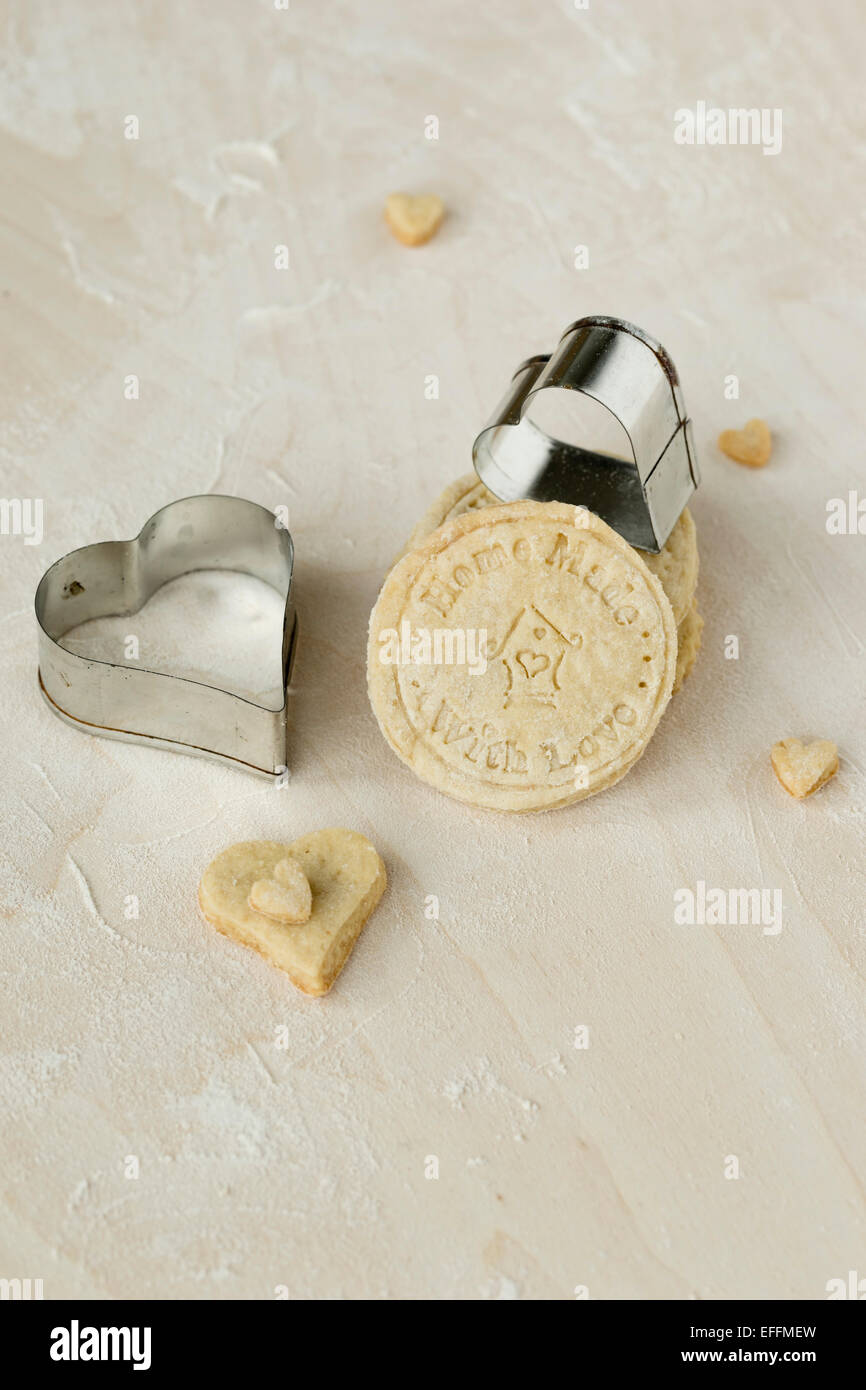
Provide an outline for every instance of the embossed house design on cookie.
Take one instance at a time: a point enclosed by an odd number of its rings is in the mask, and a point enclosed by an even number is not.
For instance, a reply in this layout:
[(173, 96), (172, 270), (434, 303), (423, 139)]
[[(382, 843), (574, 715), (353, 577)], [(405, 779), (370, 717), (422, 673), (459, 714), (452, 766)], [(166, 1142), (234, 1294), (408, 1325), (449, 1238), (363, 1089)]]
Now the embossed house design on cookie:
[(558, 674), (561, 663), (569, 648), (580, 649), (584, 640), (579, 632), (568, 637), (534, 605), (526, 605), (514, 618), (497, 653), (506, 669), (507, 683), (504, 708), (509, 708), (518, 700), (525, 699), (555, 707), (560, 688)]

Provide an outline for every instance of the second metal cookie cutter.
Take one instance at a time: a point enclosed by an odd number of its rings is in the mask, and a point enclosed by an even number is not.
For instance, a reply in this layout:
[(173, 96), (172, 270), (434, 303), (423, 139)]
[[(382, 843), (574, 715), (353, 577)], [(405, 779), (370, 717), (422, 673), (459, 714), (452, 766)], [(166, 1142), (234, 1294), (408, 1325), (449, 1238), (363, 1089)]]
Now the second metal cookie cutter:
[[(51, 710), (68, 723), (84, 732), (205, 756), (275, 778), (286, 771), (286, 696), (297, 639), (297, 622), (291, 595), (294, 551), (291, 535), (266, 508), (241, 498), (205, 494), (174, 501), (151, 517), (134, 540), (90, 544), (59, 559), (43, 576), (34, 598), (39, 630), (39, 686)], [(60, 639), (73, 628), (93, 618), (137, 613), (154, 593), (172, 579), (200, 570), (232, 570), (259, 578), (278, 592), (285, 602), (281, 652), (282, 704), (273, 709), (204, 683), (132, 665), (118, 665), (78, 655), (60, 646)]]
[[(592, 316), (577, 321), (566, 330), (553, 354), (529, 358), (515, 372), (510, 388), (473, 445), (473, 459), (479, 478), (497, 497), (507, 502), (526, 498), (583, 505), (599, 515), (634, 546), (658, 553), (699, 482), (692, 432), (674, 365), (662, 345), (631, 323), (609, 316)], [(599, 402), (621, 423), (629, 440), (630, 459), (585, 449), (550, 437), (529, 418), (526, 411), (539, 393), (554, 387), (579, 392)]]

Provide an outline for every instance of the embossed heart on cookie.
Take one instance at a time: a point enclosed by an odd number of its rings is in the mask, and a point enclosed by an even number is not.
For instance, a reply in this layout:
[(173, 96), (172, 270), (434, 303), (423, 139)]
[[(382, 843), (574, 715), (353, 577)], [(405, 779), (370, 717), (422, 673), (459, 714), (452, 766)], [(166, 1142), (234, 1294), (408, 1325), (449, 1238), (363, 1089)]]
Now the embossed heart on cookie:
[[(343, 829), (325, 829), (308, 834), (289, 844), (270, 841), (245, 841), (228, 847), (208, 866), (199, 884), (198, 897), (203, 916), (220, 932), (253, 949), (286, 973), (300, 991), (316, 997), (325, 994), (331, 987), (386, 887), (386, 871), (373, 845), (360, 833)], [(304, 922), (276, 915), (291, 904), (294, 909), (302, 890), (297, 874), (306, 881), (310, 895), (310, 914)]]
[(776, 743), (771, 752), (771, 761), (779, 782), (792, 796), (801, 799), (813, 793), (826, 783), (838, 770), (839, 763), (837, 745), (831, 741), (820, 739), (807, 744), (796, 738), (788, 738)]
[(385, 206), (385, 218), (390, 231), (405, 245), (416, 246), (427, 242), (437, 231), (445, 215), (445, 208), (441, 199), (435, 194), (411, 195), (403, 193), (395, 193), (388, 196)]
[(759, 418), (753, 418), (747, 422), (742, 430), (730, 429), (721, 432), (718, 441), (719, 448), (730, 458), (748, 467), (757, 468), (763, 467), (769, 460), (772, 450), (772, 436), (766, 422)]
[(525, 650), (516, 652), (516, 660), (528, 678), (532, 678), (540, 674), (550, 666), (550, 658), (546, 655)]

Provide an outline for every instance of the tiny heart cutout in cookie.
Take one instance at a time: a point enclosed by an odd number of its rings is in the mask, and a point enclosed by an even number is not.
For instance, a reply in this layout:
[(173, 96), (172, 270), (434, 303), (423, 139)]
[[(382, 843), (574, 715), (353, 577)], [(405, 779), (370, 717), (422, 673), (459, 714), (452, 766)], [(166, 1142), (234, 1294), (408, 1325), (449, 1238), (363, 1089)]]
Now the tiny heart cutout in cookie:
[(305, 922), (310, 918), (312, 910), (312, 895), (309, 882), (297, 862), (287, 857), (276, 864), (272, 878), (256, 880), (251, 887), (247, 904), (256, 911), (275, 921), (294, 925)]
[(792, 796), (801, 799), (813, 793), (826, 783), (838, 770), (838, 751), (834, 742), (827, 740), (816, 740), (807, 745), (797, 738), (789, 738), (776, 743), (771, 752), (771, 761), (779, 782)]
[(411, 195), (403, 193), (395, 193), (388, 196), (385, 206), (385, 217), (387, 225), (396, 238), (406, 245), (415, 246), (425, 243), (436, 233), (444, 218), (445, 208), (441, 199), (435, 194)]
[(748, 467), (757, 468), (763, 467), (769, 460), (772, 450), (772, 437), (768, 425), (761, 419), (755, 418), (748, 421), (742, 430), (728, 429), (719, 434), (718, 446), (727, 456)]
[[(343, 829), (327, 829), (308, 834), (289, 844), (270, 841), (243, 842), (228, 847), (208, 866), (199, 884), (198, 897), (203, 916), (220, 932), (253, 949), (285, 972), (301, 992), (315, 997), (327, 993), (345, 963), (367, 919), (377, 905), (387, 884), (383, 862), (371, 843), (360, 833)], [(252, 889), (266, 884), (268, 894), (285, 883), (287, 860), (298, 867), (310, 886), (312, 907), (309, 919), (299, 924), (275, 919), (250, 904)]]

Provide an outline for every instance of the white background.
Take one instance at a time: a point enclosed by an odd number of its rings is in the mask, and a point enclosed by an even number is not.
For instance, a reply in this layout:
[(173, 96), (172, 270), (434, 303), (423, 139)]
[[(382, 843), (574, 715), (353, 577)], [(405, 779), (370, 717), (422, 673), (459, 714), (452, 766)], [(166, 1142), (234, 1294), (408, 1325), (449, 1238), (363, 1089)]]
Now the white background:
[[(280, 1284), (294, 1297), (569, 1298), (580, 1284), (595, 1298), (825, 1297), (826, 1280), (866, 1269), (864, 1233), (864, 537), (827, 535), (825, 505), (863, 482), (863, 8), (785, 0), (517, 3), (255, 3), (12, 3), (0, 87), (3, 495), (45, 499), (44, 543), (2, 536), (2, 1080), (0, 1276), (44, 1278), (46, 1296), (270, 1298)], [(366, 619), (387, 565), (434, 494), (470, 466), (471, 442), (521, 359), (550, 348), (569, 321), (592, 311), (625, 316), (662, 340), (679, 368), (705, 478), (693, 508), (700, 541), (704, 652), (641, 762), (619, 787), (582, 805), (533, 819), (470, 811), (416, 781), (383, 744), (366, 701)], [(214, 490), (291, 508), (302, 636), (292, 701), (291, 786), (281, 792), (218, 765), (86, 737), (58, 723), (37, 698), (33, 591), (46, 565), (75, 545), (134, 535), (153, 511), (178, 496)], [(335, 823), (366, 832), (386, 859), (391, 887), (329, 998), (309, 1002), (258, 958), (218, 936), (197, 915), (195, 885), (209, 858), (235, 839), (294, 836)], [(268, 655), (238, 646), (259, 599), (200, 580), (179, 596), (164, 627), (147, 614), (112, 630), (141, 635), (143, 657), (225, 673), (242, 652), (251, 688), (269, 686)], [(673, 111), (698, 103), (783, 109), (783, 150), (676, 145)], [(781, 888), (784, 928), (675, 926), (672, 894), (702, 879), (712, 886)], [(768, 748), (788, 734), (836, 739), (842, 770), (814, 800), (796, 804), (774, 781)], [(382, 200), (393, 190), (440, 192), (449, 218), (429, 247), (404, 249), (383, 228)], [(768, 469), (752, 474), (717, 453), (716, 434), (757, 414), (770, 421), (776, 448)], [(290, 269), (273, 269), (278, 244), (290, 247)], [(740, 660), (724, 660), (727, 635), (739, 636)], [(574, 269), (574, 246), (589, 247), (589, 269)], [(439, 400), (424, 399), (427, 375), (440, 377)], [(139, 117), (140, 139), (123, 138), (127, 115)]]

